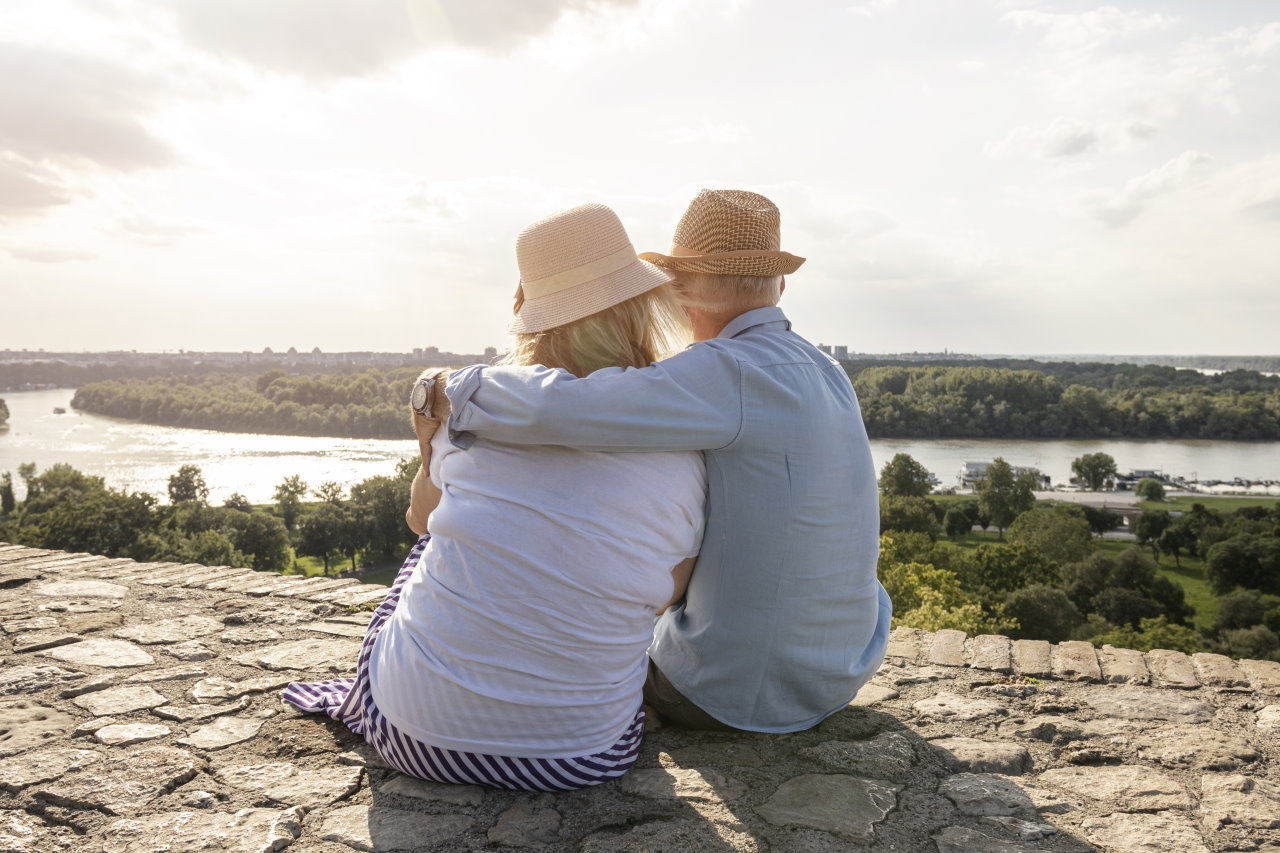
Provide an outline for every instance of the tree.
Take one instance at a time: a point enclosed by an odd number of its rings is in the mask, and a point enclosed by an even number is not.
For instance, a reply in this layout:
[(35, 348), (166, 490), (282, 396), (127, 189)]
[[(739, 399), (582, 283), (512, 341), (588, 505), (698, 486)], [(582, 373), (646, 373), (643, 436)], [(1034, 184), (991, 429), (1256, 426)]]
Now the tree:
[(245, 512), (234, 510), (223, 511), (221, 521), (237, 551), (249, 557), (252, 569), (265, 571), (282, 571), (289, 563), (289, 536), (281, 520), (264, 512)]
[(37, 466), (33, 463), (20, 463), (17, 470), (19, 478), (23, 480), (27, 499), (30, 499), (33, 495), (33, 485), (36, 481), (37, 471)]
[(1147, 652), (1156, 648), (1172, 650), (1192, 654), (1201, 650), (1202, 638), (1193, 629), (1170, 623), (1165, 616), (1161, 615), (1153, 618), (1144, 618), (1137, 629), (1122, 627), (1102, 633), (1091, 638), (1091, 642), (1098, 646), (1107, 645)]
[(1220, 598), (1218, 602), (1218, 612), (1213, 628), (1214, 632), (1220, 634), (1224, 631), (1247, 628), (1262, 623), (1267, 613), (1267, 607), (1259, 593), (1253, 590), (1235, 589)]
[(1162, 483), (1154, 478), (1145, 477), (1140, 479), (1135, 488), (1135, 492), (1136, 496), (1142, 499), (1155, 502), (1161, 502), (1165, 500), (1165, 489)]
[(325, 575), (329, 572), (331, 557), (336, 553), (341, 553), (346, 539), (347, 513), (341, 505), (330, 503), (325, 503), (306, 516), (299, 525), (299, 539), (296, 547), (297, 553), (303, 556), (317, 557), (323, 560)]
[(6, 424), (10, 417), (10, 412), (4, 399), (0, 397), (0, 425)]
[(16, 500), (13, 485), (12, 473), (6, 471), (0, 477), (0, 515), (8, 515), (13, 512), (16, 505)]
[(1138, 543), (1150, 547), (1154, 559), (1159, 560), (1159, 539), (1172, 523), (1172, 516), (1166, 510), (1148, 510), (1141, 513), (1134, 521), (1134, 533)]
[(341, 504), (343, 500), (343, 487), (338, 483), (334, 481), (327, 481), (322, 483), (314, 490), (313, 494), (323, 502), (331, 504)]
[(276, 488), (272, 496), (278, 503), (281, 516), (287, 529), (292, 531), (295, 527), (301, 504), (301, 497), (306, 494), (308, 487), (299, 475), (292, 475), (284, 479)]
[(242, 512), (252, 512), (253, 508), (247, 497), (237, 491), (226, 498), (223, 504), (224, 508), (232, 509)]
[(1214, 591), (1221, 595), (1236, 587), (1259, 590), (1264, 593), (1280, 593), (1280, 538), (1241, 534), (1217, 543), (1209, 548), (1207, 558), (1207, 577)]
[(177, 472), (168, 479), (168, 491), (171, 505), (191, 501), (203, 504), (208, 499), (209, 490), (202, 475), (201, 469), (193, 464), (187, 464), (180, 467)]
[(924, 497), (931, 492), (931, 474), (926, 468), (907, 453), (897, 453), (882, 469), (879, 480), (879, 487), (882, 494), (903, 497)]
[(1033, 491), (1034, 477), (1027, 472), (1016, 477), (1012, 468), (1003, 458), (997, 457), (987, 468), (985, 479), (978, 485), (979, 508), (998, 529), (1002, 540), (1005, 530), (1019, 514), (1031, 508), (1035, 502)]
[(931, 539), (937, 535), (939, 525), (931, 502), (926, 498), (882, 494), (879, 499), (880, 509), (880, 532), (895, 531), (926, 533)]
[(1004, 603), (1004, 614), (1017, 620), (1020, 627), (1009, 635), (1016, 639), (1041, 639), (1056, 643), (1069, 639), (1074, 629), (1083, 622), (1083, 615), (1062, 589), (1042, 584), (1034, 584), (1010, 592)]
[(953, 506), (946, 511), (943, 521), (944, 531), (948, 537), (955, 539), (963, 536), (971, 531), (973, 524), (969, 516), (962, 508)]
[(1001, 616), (989, 616), (978, 601), (964, 590), (951, 572), (924, 563), (896, 561), (892, 537), (882, 535), (878, 575), (894, 604), (893, 626), (920, 627), (925, 630), (958, 629), (974, 634), (989, 633), (1003, 633), (1015, 625)]
[(1096, 452), (1082, 455), (1071, 462), (1071, 470), (1076, 476), (1080, 485), (1091, 491), (1101, 490), (1108, 479), (1114, 478), (1117, 472), (1117, 467), (1114, 458), (1105, 452)]
[(1024, 544), (1036, 548), (1047, 558), (1060, 564), (1082, 560), (1090, 551), (1093, 543), (1092, 532), (1081, 511), (1070, 505), (1035, 507), (1019, 515), (1008, 529), (1008, 541), (1014, 544)]
[(1219, 644), (1223, 653), (1235, 658), (1262, 660), (1276, 660), (1280, 658), (1277, 652), (1280, 648), (1280, 637), (1266, 626), (1259, 624), (1251, 627), (1223, 631)]
[(1107, 533), (1120, 527), (1123, 522), (1123, 516), (1105, 508), (1096, 507), (1086, 504), (1080, 504), (1080, 508), (1093, 533), (1100, 537)]
[(405, 523), (405, 510), (409, 506), (410, 483), (403, 479), (384, 476), (374, 476), (354, 485), (351, 490), (351, 508), (355, 514), (366, 526), (368, 548), (385, 559), (392, 557), (417, 538)]

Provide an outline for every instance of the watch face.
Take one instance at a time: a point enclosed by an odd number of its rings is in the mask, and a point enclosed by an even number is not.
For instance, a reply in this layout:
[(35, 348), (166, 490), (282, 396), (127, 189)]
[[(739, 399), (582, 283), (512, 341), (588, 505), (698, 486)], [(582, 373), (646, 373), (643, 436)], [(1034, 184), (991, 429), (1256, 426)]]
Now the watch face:
[(410, 398), (410, 405), (416, 411), (422, 413), (428, 401), (428, 390), (427, 383), (423, 380), (418, 380), (412, 388)]

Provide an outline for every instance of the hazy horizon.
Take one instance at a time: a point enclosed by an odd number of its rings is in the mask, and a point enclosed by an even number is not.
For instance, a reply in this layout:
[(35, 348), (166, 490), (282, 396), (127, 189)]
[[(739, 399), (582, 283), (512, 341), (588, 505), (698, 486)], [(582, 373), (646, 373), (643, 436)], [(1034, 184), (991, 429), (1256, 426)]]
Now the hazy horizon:
[(0, 348), (60, 351), (311, 351), (503, 350), (516, 280), (514, 237), (525, 224), (575, 204), (599, 200), (617, 210), (639, 251), (667, 249), (674, 224), (699, 187), (744, 187), (770, 195), (783, 211), (783, 248), (809, 259), (789, 281), (782, 307), (804, 337), (867, 354), (949, 350), (973, 354), (1254, 355), (1273, 348), (1280, 307), (1280, 135), (1280, 10), (1256, 0), (1219, 4), (1150, 0), (1113, 4), (1035, 0), (799, 0), (257, 0), (11, 0), (0, 12)]

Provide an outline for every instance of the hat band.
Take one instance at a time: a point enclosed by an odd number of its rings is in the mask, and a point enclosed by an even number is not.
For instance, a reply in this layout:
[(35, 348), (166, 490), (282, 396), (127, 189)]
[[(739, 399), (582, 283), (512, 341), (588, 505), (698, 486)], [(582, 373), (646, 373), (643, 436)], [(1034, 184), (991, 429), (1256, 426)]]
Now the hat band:
[(779, 257), (792, 257), (789, 253), (780, 250), (754, 249), (735, 250), (718, 252), (708, 252), (689, 248), (673, 243), (669, 256), (670, 257), (717, 259), (740, 258)]
[(569, 269), (544, 278), (530, 281), (521, 281), (524, 298), (535, 299), (554, 294), (618, 271), (637, 261), (637, 256), (632, 245), (586, 264)]

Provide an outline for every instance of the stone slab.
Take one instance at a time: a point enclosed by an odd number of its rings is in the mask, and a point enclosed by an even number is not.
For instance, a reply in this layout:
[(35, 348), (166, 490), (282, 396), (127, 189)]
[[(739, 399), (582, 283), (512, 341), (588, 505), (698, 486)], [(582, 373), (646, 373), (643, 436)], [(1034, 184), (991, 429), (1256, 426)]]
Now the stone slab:
[(1027, 792), (1009, 777), (992, 774), (960, 773), (945, 779), (939, 784), (938, 793), (950, 800), (961, 814), (969, 816), (991, 816), (1008, 815), (1034, 817), (1036, 810)]
[(122, 686), (86, 694), (74, 699), (72, 703), (96, 716), (104, 716), (112, 714), (122, 714), (141, 709), (150, 709), (164, 704), (169, 700), (149, 686)]
[(77, 634), (62, 630), (55, 629), (48, 631), (30, 631), (15, 635), (12, 639), (13, 651), (20, 654), (58, 647), (81, 641), (81, 637)]
[(1244, 659), (1237, 663), (1248, 677), (1252, 686), (1255, 691), (1271, 694), (1280, 695), (1280, 662)]
[(103, 853), (226, 853), (268, 853), (285, 849), (301, 835), (304, 809), (277, 810), (254, 808), (239, 811), (234, 814), (184, 811), (120, 820), (109, 825), (102, 833), (99, 850)]
[(1103, 681), (1110, 683), (1125, 683), (1137, 685), (1146, 685), (1150, 683), (1151, 676), (1142, 653), (1134, 650), (1117, 648), (1110, 645), (1105, 645), (1097, 652), (1101, 668)]
[(1255, 830), (1280, 829), (1280, 783), (1238, 774), (1215, 774), (1202, 777), (1200, 810), (1205, 831), (1212, 832), (1229, 824)]
[(94, 739), (105, 745), (112, 746), (126, 746), (148, 741), (167, 736), (171, 734), (171, 729), (167, 726), (149, 723), (116, 723), (99, 728), (94, 734)]
[(1081, 825), (1085, 838), (1105, 850), (1120, 853), (1210, 853), (1200, 833), (1188, 817), (1174, 812), (1164, 812), (1156, 814), (1115, 813), (1101, 817), (1086, 818)]
[(1184, 787), (1172, 777), (1160, 771), (1137, 765), (1053, 768), (1043, 771), (1038, 778), (1038, 783), (1050, 785), (1069, 792), (1076, 796), (1099, 801), (1115, 811), (1161, 811), (1167, 809), (1188, 809), (1191, 804), (1190, 796)]
[(1019, 639), (1013, 642), (1013, 663), (1015, 672), (1023, 676), (1038, 677), (1048, 676), (1052, 673), (1051, 646), (1047, 641)]
[(1012, 643), (1007, 637), (996, 635), (979, 635), (972, 638), (969, 643), (969, 664), (972, 668), (994, 672), (1007, 673), (1012, 671)]
[(480, 805), (484, 797), (484, 789), (477, 785), (463, 785), (439, 783), (418, 779), (398, 772), (376, 787), (377, 794), (387, 794), (406, 797), (419, 800), (448, 803), (453, 805), (472, 806)]
[(1161, 720), (1183, 723), (1205, 723), (1213, 719), (1214, 711), (1211, 705), (1192, 696), (1155, 690), (1149, 688), (1127, 687), (1097, 688), (1086, 691), (1083, 695), (1084, 700), (1100, 714), (1132, 720)]
[(970, 721), (991, 717), (1002, 716), (1008, 713), (1006, 706), (996, 701), (971, 697), (944, 691), (934, 696), (914, 703), (912, 708), (923, 717), (941, 720)]
[(92, 750), (62, 747), (26, 753), (18, 756), (0, 760), (0, 787), (10, 792), (15, 792), (25, 787), (54, 779), (102, 760), (102, 754)]
[(0, 756), (12, 755), (39, 746), (48, 745), (61, 739), (74, 728), (75, 718), (54, 708), (25, 699), (0, 700)]
[(1207, 653), (1197, 653), (1191, 656), (1192, 663), (1198, 679), (1202, 685), (1219, 688), (1240, 688), (1249, 686), (1249, 679), (1239, 667), (1229, 658), (1223, 655)]
[(356, 805), (335, 809), (324, 816), (317, 831), (322, 840), (336, 842), (361, 851), (379, 851), (410, 850), (441, 843), (471, 829), (473, 819), (459, 815), (434, 815), (379, 806)]
[(178, 741), (180, 745), (211, 751), (221, 749), (248, 740), (257, 734), (264, 722), (262, 718), (230, 716), (216, 718), (212, 723), (204, 725)]
[(1021, 775), (1032, 768), (1032, 759), (1027, 749), (1021, 745), (999, 741), (995, 742), (966, 737), (949, 737), (930, 740), (930, 745), (952, 761), (963, 770), (972, 773), (992, 773), (1004, 775)]
[(287, 762), (268, 763), (222, 767), (215, 774), (219, 780), (232, 787), (243, 790), (276, 803), (300, 806), (310, 809), (326, 806), (355, 792), (359, 786), (362, 774), (362, 768), (342, 766), (327, 767), (316, 770), (301, 769), (295, 764)]
[(1054, 647), (1051, 656), (1051, 664), (1054, 676), (1060, 680), (1097, 682), (1101, 680), (1102, 676), (1094, 646), (1090, 643), (1081, 641), (1065, 641)]
[(1149, 732), (1136, 739), (1137, 756), (1143, 760), (1157, 763), (1170, 768), (1225, 771), (1239, 769), (1263, 757), (1243, 733), (1238, 731), (1225, 732), (1202, 726), (1187, 728), (1177, 727)]
[(778, 787), (765, 803), (755, 808), (755, 812), (771, 824), (821, 830), (859, 844), (869, 844), (874, 840), (876, 827), (897, 804), (897, 794), (901, 787), (842, 775), (807, 774), (787, 780)]
[(348, 640), (337, 640), (313, 638), (279, 644), (237, 655), (233, 659), (239, 663), (271, 670), (294, 670), (333, 673), (348, 673), (354, 670), (361, 643)]
[(1182, 652), (1167, 650), (1155, 649), (1147, 653), (1146, 660), (1156, 686), (1178, 689), (1197, 689), (1200, 685), (1190, 658)]
[(885, 657), (889, 660), (898, 660), (912, 664), (917, 663), (921, 657), (921, 642), (925, 635), (924, 631), (917, 629), (899, 627), (893, 630), (890, 635)]
[(85, 769), (65, 775), (58, 779), (33, 788), (35, 795), (55, 804), (79, 809), (95, 809), (114, 815), (125, 816), (139, 813), (160, 796), (191, 779), (203, 767), (203, 763), (188, 752), (170, 747), (158, 746), (130, 752), (98, 762)]
[(0, 696), (19, 694), (32, 694), (58, 685), (83, 679), (84, 673), (67, 670), (52, 664), (23, 665), (0, 668)]
[(154, 662), (154, 658), (136, 645), (120, 639), (87, 639), (80, 642), (44, 651), (39, 654), (73, 664), (111, 668), (119, 668), (145, 666)]
[(965, 652), (966, 633), (962, 631), (949, 629), (936, 631), (929, 649), (929, 660), (933, 665), (962, 667), (966, 665)]
[(110, 582), (91, 580), (74, 580), (40, 584), (31, 589), (34, 594), (50, 598), (66, 598), (70, 599), (97, 598), (124, 599), (128, 593), (128, 587)]
[(663, 800), (690, 799), (719, 801), (736, 799), (744, 793), (745, 786), (713, 769), (672, 768), (632, 769), (621, 781), (621, 788), (625, 793), (646, 798)]
[(191, 696), (200, 703), (216, 703), (240, 697), (247, 694), (272, 690), (290, 683), (293, 679), (288, 676), (262, 676), (246, 679), (236, 680), (215, 676), (199, 680), (189, 691)]
[(224, 625), (219, 620), (197, 615), (190, 615), (155, 622), (132, 625), (115, 631), (113, 636), (133, 641), (143, 645), (172, 644), (189, 641), (196, 637), (207, 635), (223, 629)]

